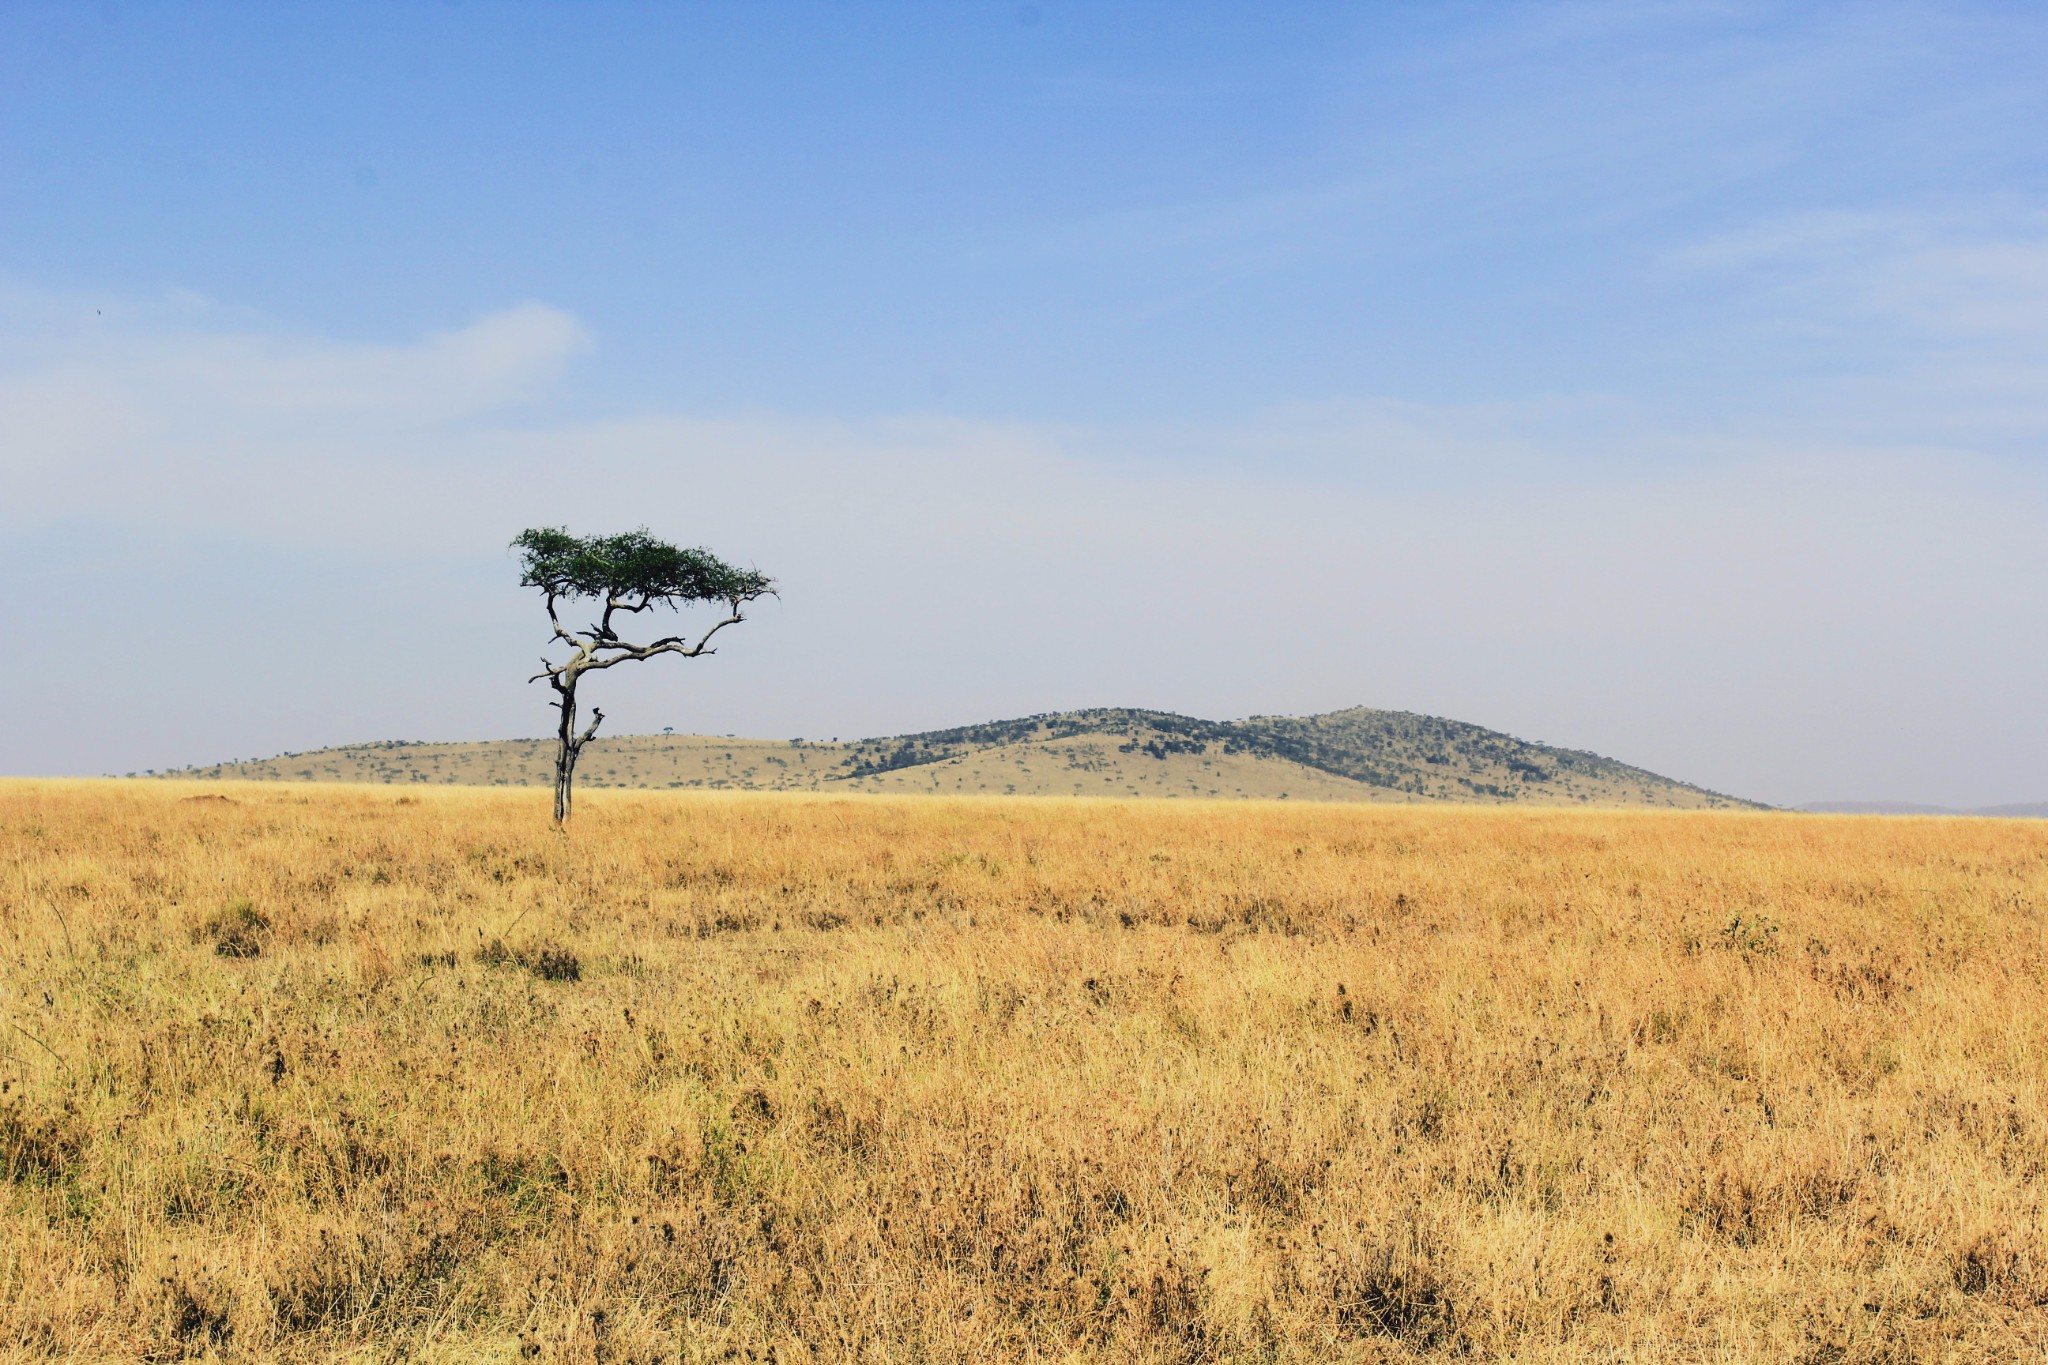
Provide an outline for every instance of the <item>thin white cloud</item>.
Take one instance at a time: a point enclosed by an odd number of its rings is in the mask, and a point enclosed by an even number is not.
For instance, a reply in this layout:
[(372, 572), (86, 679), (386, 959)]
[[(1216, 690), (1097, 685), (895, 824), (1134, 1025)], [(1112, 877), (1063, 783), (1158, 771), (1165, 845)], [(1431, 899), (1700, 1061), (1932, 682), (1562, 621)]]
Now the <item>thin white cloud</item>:
[(138, 380), (217, 411), (239, 411), (258, 418), (313, 421), (341, 417), (407, 422), (445, 420), (493, 410), (543, 389), (589, 341), (581, 326), (568, 314), (542, 305), (527, 304), (485, 316), (459, 329), (436, 333), (408, 346), (328, 345), (303, 340), (269, 341), (241, 336), (179, 338), (176, 346), (157, 346), (137, 356)]
[(1787, 216), (1689, 245), (1661, 262), (1674, 281), (1697, 280), (1734, 301), (1736, 337), (1747, 331), (1762, 351), (1780, 358), (1782, 376), (1766, 378), (1744, 401), (1752, 425), (1884, 444), (1911, 443), (2004, 451), (2016, 457), (2037, 449), (2048, 424), (2048, 214), (1985, 209), (1939, 213), (1818, 213)]
[(31, 358), (0, 374), (0, 479), (8, 488), (0, 521), (22, 530), (62, 519), (109, 520), (193, 534), (295, 538), (306, 545), (379, 538), (377, 505), (406, 485), (405, 463), (437, 448), (428, 432), (499, 414), (545, 396), (565, 362), (589, 345), (585, 332), (569, 314), (539, 305), (523, 305), (402, 345), (339, 343), (297, 335), (158, 322), (50, 330), (49, 347), (11, 345), (3, 350)]
[[(66, 308), (47, 297), (5, 313), (16, 325), (4, 351), (15, 362), (0, 378), (0, 426), (15, 435), (0, 451), (0, 472), (17, 478), (63, 466), (76, 473), (151, 449), (227, 437), (230, 450), (244, 438), (330, 427), (351, 431), (400, 428), (477, 416), (543, 394), (569, 360), (588, 348), (589, 338), (576, 319), (557, 309), (531, 303), (492, 313), (463, 326), (400, 345), (356, 344), (242, 328), (226, 331), (204, 306), (183, 308), (172, 326), (146, 314), (137, 324), (105, 323), (104, 307), (79, 298)], [(44, 346), (25, 345), (20, 324), (25, 315), (44, 325)]]
[(1806, 312), (1847, 326), (1882, 321), (1908, 326), (1936, 339), (1980, 338), (2048, 343), (2048, 215), (2028, 213), (1987, 222), (1980, 216), (1835, 212), (1797, 215), (1691, 245), (1668, 256), (1669, 263), (1679, 269), (1744, 275), (1756, 286), (1795, 297)]

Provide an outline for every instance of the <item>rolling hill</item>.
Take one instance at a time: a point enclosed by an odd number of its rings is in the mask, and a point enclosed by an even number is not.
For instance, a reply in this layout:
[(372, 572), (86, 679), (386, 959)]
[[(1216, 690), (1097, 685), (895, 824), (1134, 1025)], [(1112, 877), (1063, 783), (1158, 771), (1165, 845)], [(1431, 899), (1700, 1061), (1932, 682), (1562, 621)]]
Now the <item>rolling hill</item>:
[[(1105, 708), (1042, 715), (846, 743), (660, 735), (602, 737), (588, 746), (578, 771), (578, 786), (1130, 797), (1249, 798), (1393, 802), (1757, 808), (1749, 803), (1590, 753), (1532, 743), (1475, 725), (1411, 713), (1358, 708), (1307, 717), (1262, 716), (1222, 723), (1157, 711)], [(552, 780), (553, 741), (530, 739), (466, 743), (378, 742), (163, 773), (184, 778), (543, 786)]]

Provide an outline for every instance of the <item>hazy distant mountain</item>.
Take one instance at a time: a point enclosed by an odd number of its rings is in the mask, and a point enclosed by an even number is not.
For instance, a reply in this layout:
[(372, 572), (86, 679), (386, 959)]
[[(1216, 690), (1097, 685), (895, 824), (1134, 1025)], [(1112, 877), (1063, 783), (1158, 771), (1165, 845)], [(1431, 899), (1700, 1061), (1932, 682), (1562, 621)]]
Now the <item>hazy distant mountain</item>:
[(1803, 811), (1814, 813), (1903, 815), (1908, 814), (1973, 816), (1997, 818), (2048, 818), (2048, 802), (2015, 804), (1965, 809), (1903, 802), (1817, 802), (1798, 807)]
[[(578, 784), (599, 787), (793, 790), (1505, 803), (1724, 808), (1761, 807), (1590, 753), (1527, 742), (1479, 726), (1411, 713), (1358, 708), (1309, 717), (1258, 717), (1225, 723), (1148, 710), (1096, 708), (844, 743), (659, 735), (602, 738), (591, 743), (579, 767)], [(457, 744), (389, 741), (185, 770), (166, 777), (542, 786), (551, 781), (553, 741), (512, 740)]]

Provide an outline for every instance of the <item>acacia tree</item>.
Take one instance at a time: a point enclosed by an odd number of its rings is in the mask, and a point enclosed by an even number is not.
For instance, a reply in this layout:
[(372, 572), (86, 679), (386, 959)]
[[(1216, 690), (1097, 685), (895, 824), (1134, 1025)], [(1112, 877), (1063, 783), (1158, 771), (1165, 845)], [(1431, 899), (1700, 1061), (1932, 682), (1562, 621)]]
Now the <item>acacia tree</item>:
[[(528, 681), (546, 679), (557, 694), (559, 717), (554, 812), (556, 826), (565, 825), (571, 813), (573, 772), (581, 752), (603, 722), (602, 710), (593, 706), (588, 726), (577, 733), (577, 686), (586, 673), (668, 654), (695, 657), (714, 652), (708, 645), (718, 632), (745, 619), (743, 606), (775, 591), (771, 577), (729, 565), (706, 550), (680, 548), (654, 538), (644, 529), (607, 537), (578, 537), (559, 527), (524, 530), (511, 544), (522, 555), (522, 586), (542, 589), (555, 640), (572, 651), (560, 664), (543, 655), (543, 670)], [(693, 640), (680, 633), (637, 645), (619, 638), (614, 618), (665, 606), (673, 610), (699, 603), (723, 603), (727, 612)], [(580, 599), (602, 605), (597, 621), (578, 630), (563, 624), (563, 605)]]

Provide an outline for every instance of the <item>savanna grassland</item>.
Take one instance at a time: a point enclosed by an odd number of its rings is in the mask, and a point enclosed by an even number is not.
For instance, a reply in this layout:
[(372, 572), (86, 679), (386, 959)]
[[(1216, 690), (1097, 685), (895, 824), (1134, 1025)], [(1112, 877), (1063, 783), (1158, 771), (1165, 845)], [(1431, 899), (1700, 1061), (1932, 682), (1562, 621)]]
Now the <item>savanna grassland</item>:
[(1528, 809), (588, 792), (567, 839), (546, 828), (543, 792), (24, 780), (0, 789), (0, 1349), (14, 1358), (929, 1361), (1867, 1361), (2036, 1360), (2048, 1346), (2048, 827), (2021, 822)]

